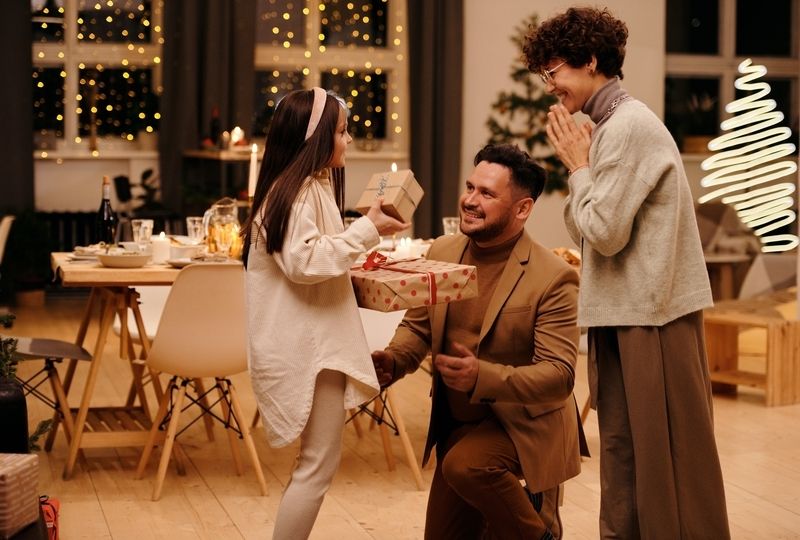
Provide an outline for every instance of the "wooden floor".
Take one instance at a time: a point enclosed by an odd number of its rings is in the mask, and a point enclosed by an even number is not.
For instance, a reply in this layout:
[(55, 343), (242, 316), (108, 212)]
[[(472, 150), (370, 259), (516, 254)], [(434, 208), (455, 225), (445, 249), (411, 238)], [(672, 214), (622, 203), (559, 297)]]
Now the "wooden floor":
[[(160, 502), (149, 500), (158, 452), (153, 455), (146, 479), (133, 480), (139, 449), (86, 450), (87, 459), (69, 482), (60, 479), (68, 448), (61, 433), (51, 453), (41, 453), (40, 492), (61, 499), (61, 539), (188, 539), (269, 538), (282, 489), (286, 483), (297, 447), (270, 450), (260, 429), (255, 432), (256, 444), (269, 489), (268, 497), (259, 497), (257, 484), (247, 466), (243, 477), (236, 477), (223, 429), (216, 427), (216, 442), (207, 442), (201, 423), (197, 423), (179, 438), (189, 458), (186, 476), (179, 476), (171, 465)], [(765, 408), (761, 393), (742, 391), (739, 396), (715, 398), (716, 433), (725, 479), (732, 534), (737, 539), (800, 538), (800, 406)], [(398, 437), (391, 437), (398, 469), (388, 472), (378, 431), (367, 432), (360, 440), (350, 426), (345, 432), (342, 464), (321, 510), (312, 539), (422, 539), (427, 492), (417, 492)], [(584, 461), (582, 474), (566, 483), (562, 515), (566, 539), (598, 538), (599, 466), (597, 458)], [(16, 335), (73, 339), (85, 300), (81, 298), (50, 298), (45, 308), (14, 308), (18, 318), (13, 331)], [(396, 398), (419, 459), (425, 437), (429, 407), (429, 376), (421, 371), (398, 383)], [(117, 357), (113, 338), (107, 348), (94, 402), (101, 404), (119, 404), (125, 397), (130, 379), (130, 368)], [(248, 416), (255, 407), (246, 374), (234, 378)], [(591, 450), (596, 456), (599, 444), (596, 417), (592, 411), (585, 426)], [(29, 398), (29, 417), (32, 426), (49, 415), (45, 406)], [(77, 404), (81, 389), (80, 379), (70, 394), (72, 405)], [(576, 389), (579, 401), (586, 396), (586, 384), (580, 381)], [(24, 374), (42, 363), (30, 362), (20, 368)], [(430, 467), (422, 472), (428, 486), (432, 475)], [(580, 379), (585, 382), (585, 364), (580, 368)], [(85, 377), (86, 366), (79, 370), (79, 377)]]

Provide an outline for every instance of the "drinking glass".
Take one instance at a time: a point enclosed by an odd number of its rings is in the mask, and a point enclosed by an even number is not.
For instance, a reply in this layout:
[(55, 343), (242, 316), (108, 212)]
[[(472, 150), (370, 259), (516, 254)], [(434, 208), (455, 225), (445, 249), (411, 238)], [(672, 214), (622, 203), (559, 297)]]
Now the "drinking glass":
[(455, 217), (449, 216), (451, 217), (443, 217), (442, 220), (444, 234), (449, 235), (458, 233), (460, 229), (460, 218), (456, 216)]
[(198, 245), (205, 239), (205, 232), (203, 224), (203, 216), (191, 216), (186, 218), (187, 231), (187, 235), (192, 245)]
[(131, 221), (132, 235), (133, 241), (137, 243), (139, 247), (139, 251), (143, 252), (147, 250), (147, 247), (151, 240), (153, 229), (153, 219), (132, 219)]

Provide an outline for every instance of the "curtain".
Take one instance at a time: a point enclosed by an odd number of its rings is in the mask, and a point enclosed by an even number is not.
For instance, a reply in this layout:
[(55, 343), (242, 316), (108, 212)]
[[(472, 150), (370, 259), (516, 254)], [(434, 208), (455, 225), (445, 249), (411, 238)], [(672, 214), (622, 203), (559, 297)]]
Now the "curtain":
[(433, 237), (442, 234), (441, 217), (457, 215), (457, 195), (461, 190), (460, 161), (462, 103), (463, 0), (408, 0), (410, 76), (411, 167), (426, 193), (415, 216), (415, 235), (422, 237)]
[[(184, 163), (183, 151), (198, 148), (203, 137), (210, 134), (211, 115), (214, 108), (218, 109), (221, 129), (230, 131), (236, 125), (248, 132), (252, 121), (254, 98), (254, 51), (256, 16), (256, 0), (166, 0), (164, 4), (165, 41), (163, 51), (163, 90), (161, 102), (162, 118), (159, 136), (160, 165), (163, 203), (171, 209), (179, 211), (183, 209), (186, 198), (192, 195), (185, 192)], [(205, 168), (213, 172), (219, 169), (213, 164)], [(199, 179), (211, 182), (208, 178)]]
[(3, 3), (3, 14), (0, 18), (0, 63), (3, 67), (4, 80), (0, 87), (0, 105), (3, 109), (3, 128), (0, 132), (0, 161), (3, 165), (3, 178), (0, 182), (0, 215), (4, 212), (17, 213), (34, 208), (33, 125), (33, 104), (31, 44), (32, 40), (31, 7), (29, 2), (14, 1)]

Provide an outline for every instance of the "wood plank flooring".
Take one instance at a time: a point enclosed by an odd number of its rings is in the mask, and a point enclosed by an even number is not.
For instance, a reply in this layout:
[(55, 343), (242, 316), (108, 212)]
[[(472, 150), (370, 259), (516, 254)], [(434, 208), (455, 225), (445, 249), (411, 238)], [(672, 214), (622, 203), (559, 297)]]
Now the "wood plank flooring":
[[(269, 490), (268, 497), (259, 497), (257, 484), (246, 461), (243, 476), (236, 476), (227, 440), (220, 426), (215, 426), (215, 442), (208, 442), (201, 422), (197, 422), (179, 438), (188, 457), (186, 476), (179, 476), (171, 463), (160, 502), (149, 500), (159, 452), (154, 452), (144, 480), (133, 480), (140, 449), (88, 449), (70, 481), (63, 481), (61, 475), (68, 450), (61, 432), (51, 453), (40, 452), (40, 492), (61, 499), (61, 539), (261, 539), (270, 537), (282, 489), (287, 481), (297, 448), (270, 449), (260, 428), (253, 433)], [(715, 397), (716, 434), (724, 473), (732, 533), (736, 539), (800, 539), (800, 406), (766, 408), (762, 392), (743, 390), (736, 396)], [(351, 426), (346, 429), (341, 467), (320, 512), (312, 539), (421, 539), (423, 534), (427, 492), (417, 491), (398, 437), (391, 437), (397, 469), (388, 471), (378, 430), (369, 430), (363, 420), (364, 434), (359, 439)], [(596, 458), (584, 461), (581, 475), (566, 484), (564, 505), (561, 512), (567, 539), (593, 539), (598, 537), (599, 463)], [(44, 308), (13, 308), (19, 319), (12, 330), (15, 335), (73, 339), (85, 302), (83, 298), (50, 298)], [(399, 382), (395, 396), (417, 455), (421, 459), (429, 411), (429, 375), (421, 371)], [(109, 339), (94, 403), (111, 405), (122, 402), (128, 391), (130, 368), (118, 356), (116, 339)], [(246, 374), (233, 378), (248, 417), (256, 409)], [(596, 416), (592, 411), (585, 426), (591, 450), (596, 456), (599, 450)], [(50, 415), (44, 405), (29, 397), (29, 419), (32, 426)], [(77, 405), (88, 366), (82, 366), (69, 396), (73, 407)], [(580, 367), (576, 392), (579, 402), (586, 397), (585, 364)], [(22, 363), (20, 373), (32, 373), (42, 362)], [(427, 485), (431, 484), (432, 467), (422, 470)]]

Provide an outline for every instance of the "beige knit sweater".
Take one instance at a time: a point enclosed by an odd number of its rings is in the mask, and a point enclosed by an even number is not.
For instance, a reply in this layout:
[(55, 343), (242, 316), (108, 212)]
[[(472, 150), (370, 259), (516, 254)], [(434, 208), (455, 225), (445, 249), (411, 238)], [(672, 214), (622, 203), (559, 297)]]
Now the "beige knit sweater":
[(596, 93), (583, 109), (598, 124), (593, 135), (588, 168), (580, 169), (569, 177), (570, 194), (565, 203), (565, 222), (573, 240), (582, 247), (582, 271), (579, 296), (578, 324), (582, 326), (661, 326), (685, 314), (713, 305), (712, 298), (695, 216), (693, 201), (678, 149), (662, 122), (642, 103), (632, 98), (622, 100), (611, 115), (606, 115), (613, 100), (623, 94), (616, 78)]
[[(265, 252), (263, 230), (257, 245), (251, 243), (246, 276), (249, 341), (249, 365), (252, 384), (270, 444), (275, 447), (285, 446), (299, 437), (311, 411), (316, 375), (323, 369), (340, 371), (347, 375), (343, 409), (353, 408), (374, 396), (379, 388), (348, 271), (359, 255), (377, 245), (379, 241), (377, 229), (367, 217), (359, 218), (345, 231), (328, 179), (309, 179), (305, 190), (294, 204), (282, 250), (271, 255)], [(254, 223), (252, 238), (256, 238), (261, 223)]]

